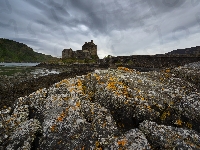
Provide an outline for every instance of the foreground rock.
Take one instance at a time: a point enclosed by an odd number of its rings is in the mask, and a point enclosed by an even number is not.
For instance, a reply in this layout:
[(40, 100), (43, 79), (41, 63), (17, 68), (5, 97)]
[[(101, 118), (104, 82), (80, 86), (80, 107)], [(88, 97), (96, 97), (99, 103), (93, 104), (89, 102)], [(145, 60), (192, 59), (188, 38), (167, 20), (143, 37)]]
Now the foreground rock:
[(187, 129), (171, 127), (172, 126), (159, 125), (154, 122), (148, 121), (144, 121), (140, 124), (139, 128), (147, 137), (151, 142), (153, 147), (159, 149), (172, 149), (175, 147), (178, 149), (200, 149), (200, 135), (196, 132), (192, 130), (187, 130)]
[(175, 148), (180, 149), (200, 149), (200, 94), (194, 84), (182, 78), (178, 78), (168, 69), (161, 72), (140, 72), (126, 68), (120, 67), (118, 69), (98, 70), (89, 74), (66, 79), (56, 83), (48, 88), (43, 88), (36, 91), (27, 96), (18, 98), (12, 107), (5, 109), (0, 112), (0, 144), (3, 149), (84, 149), (171, 149)]

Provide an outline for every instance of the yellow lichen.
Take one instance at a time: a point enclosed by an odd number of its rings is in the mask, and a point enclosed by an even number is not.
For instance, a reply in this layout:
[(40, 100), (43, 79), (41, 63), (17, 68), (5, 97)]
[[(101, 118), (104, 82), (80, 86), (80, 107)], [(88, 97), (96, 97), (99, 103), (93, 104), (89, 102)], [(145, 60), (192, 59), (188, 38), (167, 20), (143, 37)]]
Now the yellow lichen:
[(141, 100), (145, 100), (145, 98), (143, 97), (141, 97)]
[(188, 122), (187, 121), (186, 126), (190, 129), (192, 129), (192, 124)]
[(99, 147), (100, 145), (99, 141), (96, 141), (95, 144), (96, 147)]
[(61, 87), (60, 86), (60, 83), (58, 83), (54, 86), (57, 88)]
[(50, 128), (53, 133), (55, 130), (56, 125), (55, 124), (50, 127)]
[(66, 101), (67, 100), (71, 97), (63, 97), (62, 99)]
[(82, 83), (80, 79), (77, 81), (77, 86), (82, 86)]
[(119, 67), (116, 69), (128, 72), (133, 72), (133, 70), (125, 67)]
[(147, 109), (151, 109), (151, 107), (149, 106), (147, 106)]
[(79, 107), (80, 106), (80, 102), (78, 102), (80, 101), (76, 102), (76, 106)]
[(57, 121), (61, 122), (62, 121), (63, 121), (64, 116), (65, 118), (65, 113), (63, 112), (58, 116)]
[(175, 124), (179, 125), (180, 126), (181, 126), (183, 122), (179, 119), (177, 120), (176, 120)]
[(166, 69), (165, 71), (166, 73), (170, 73), (170, 69)]
[(164, 112), (161, 116), (161, 120), (165, 120), (167, 116), (170, 116), (170, 112), (168, 111), (169, 112)]
[(122, 145), (120, 146), (125, 146), (127, 142), (127, 139), (123, 139), (117, 142), (119, 146)]
[(63, 121), (63, 119), (60, 115), (57, 119), (59, 122)]

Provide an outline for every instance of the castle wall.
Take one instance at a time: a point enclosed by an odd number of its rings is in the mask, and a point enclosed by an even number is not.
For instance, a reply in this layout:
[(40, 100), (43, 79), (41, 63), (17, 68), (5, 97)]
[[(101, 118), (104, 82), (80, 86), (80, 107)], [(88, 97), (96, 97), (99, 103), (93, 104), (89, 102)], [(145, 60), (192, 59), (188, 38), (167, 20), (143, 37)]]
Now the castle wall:
[(62, 52), (62, 58), (75, 58), (82, 59), (86, 59), (93, 58), (90, 56), (97, 56), (97, 45), (94, 44), (92, 39), (91, 42), (84, 42), (86, 43), (82, 46), (82, 50), (73, 51), (70, 47), (70, 49), (64, 49)]
[(97, 45), (94, 44), (92, 39), (91, 42), (84, 42), (86, 43), (82, 46), (82, 50), (88, 50), (91, 55), (93, 56), (97, 56)]
[(64, 49), (62, 52), (62, 58), (70, 58), (74, 57), (74, 52), (71, 48), (69, 49)]

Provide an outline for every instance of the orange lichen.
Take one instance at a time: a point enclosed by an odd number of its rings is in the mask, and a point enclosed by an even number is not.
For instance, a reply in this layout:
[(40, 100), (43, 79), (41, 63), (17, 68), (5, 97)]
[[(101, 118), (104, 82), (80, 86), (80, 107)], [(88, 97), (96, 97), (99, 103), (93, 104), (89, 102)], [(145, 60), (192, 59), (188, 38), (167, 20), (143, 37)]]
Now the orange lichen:
[(170, 75), (166, 73), (164, 74), (165, 78), (169, 78), (170, 76)]
[(166, 73), (170, 73), (170, 69), (166, 69), (165, 71)]
[(190, 129), (192, 129), (192, 124), (188, 122), (187, 121), (186, 126)]
[(133, 72), (133, 70), (125, 67), (119, 67), (116, 69), (121, 70), (128, 72)]
[(179, 119), (177, 120), (176, 120), (175, 124), (179, 125), (180, 126), (181, 126), (183, 122)]
[(143, 97), (141, 97), (141, 100), (145, 100), (145, 98)]
[(76, 106), (79, 107), (80, 106), (80, 102), (78, 102), (80, 101), (76, 102)]
[(70, 82), (66, 79), (65, 79), (61, 81), (63, 82), (62, 83), (70, 84), (68, 83)]
[(57, 88), (61, 87), (60, 86), (60, 83), (58, 83), (54, 86)]
[(96, 141), (95, 144), (96, 147), (99, 147), (100, 145), (99, 141)]
[(53, 124), (50, 128), (52, 132), (54, 132), (56, 127), (55, 123), (54, 126)]
[(117, 145), (125, 146), (127, 142), (127, 139), (123, 139), (117, 142), (119, 144)]
[(151, 109), (151, 107), (149, 106), (147, 106), (147, 109)]
[(63, 121), (63, 119), (60, 115), (57, 119), (59, 122)]
[(58, 116), (57, 121), (61, 122), (61, 120), (62, 122), (65, 115), (65, 113), (63, 112)]
[(62, 99), (66, 101), (67, 100), (71, 97), (63, 97)]
[(161, 116), (161, 120), (165, 120), (167, 116), (170, 116), (170, 112), (168, 111), (169, 112), (164, 112)]
[(124, 103), (124, 104), (128, 104), (129, 101), (127, 99)]
[(100, 76), (96, 76), (96, 80), (99, 81), (100, 80)]
[(71, 87), (70, 92), (74, 91), (74, 88), (72, 88)]
[(117, 89), (115, 85), (115, 82), (110, 82), (112, 81), (108, 82), (107, 88), (109, 89), (116, 90)]
[(78, 79), (77, 84), (76, 82), (77, 86), (82, 86), (82, 83), (80, 79)]
[(109, 90), (113, 91), (118, 97), (120, 95), (128, 97), (129, 93), (128, 95), (128, 92), (126, 84), (125, 86), (123, 82), (119, 81), (119, 79), (111, 76), (112, 77), (107, 77), (110, 79), (108, 79), (106, 88)]
[(162, 76), (160, 79), (161, 83), (164, 79)]

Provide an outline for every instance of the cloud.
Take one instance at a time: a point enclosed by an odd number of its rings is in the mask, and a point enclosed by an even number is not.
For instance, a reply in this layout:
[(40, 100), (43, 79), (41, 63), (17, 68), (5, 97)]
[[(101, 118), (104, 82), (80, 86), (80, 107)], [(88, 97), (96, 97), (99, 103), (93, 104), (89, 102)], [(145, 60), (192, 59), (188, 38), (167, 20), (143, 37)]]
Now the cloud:
[[(36, 51), (55, 56), (61, 56), (61, 53), (64, 48), (81, 49), (84, 43), (93, 39), (95, 44), (98, 46), (98, 55), (102, 58), (106, 55), (123, 55), (146, 54), (164, 53), (179, 48), (198, 46), (200, 19), (200, 6), (199, 1), (195, 0), (188, 1), (184, 0), (128, 0), (124, 1), (116, 0), (99, 1), (85, 0), (63, 0), (59, 1), (47, 0), (24, 0), (20, 1), (2, 0), (0, 3), (0, 37), (5, 38), (12, 39), (26, 44), (31, 47)], [(198, 38), (192, 40), (192, 37)]]

